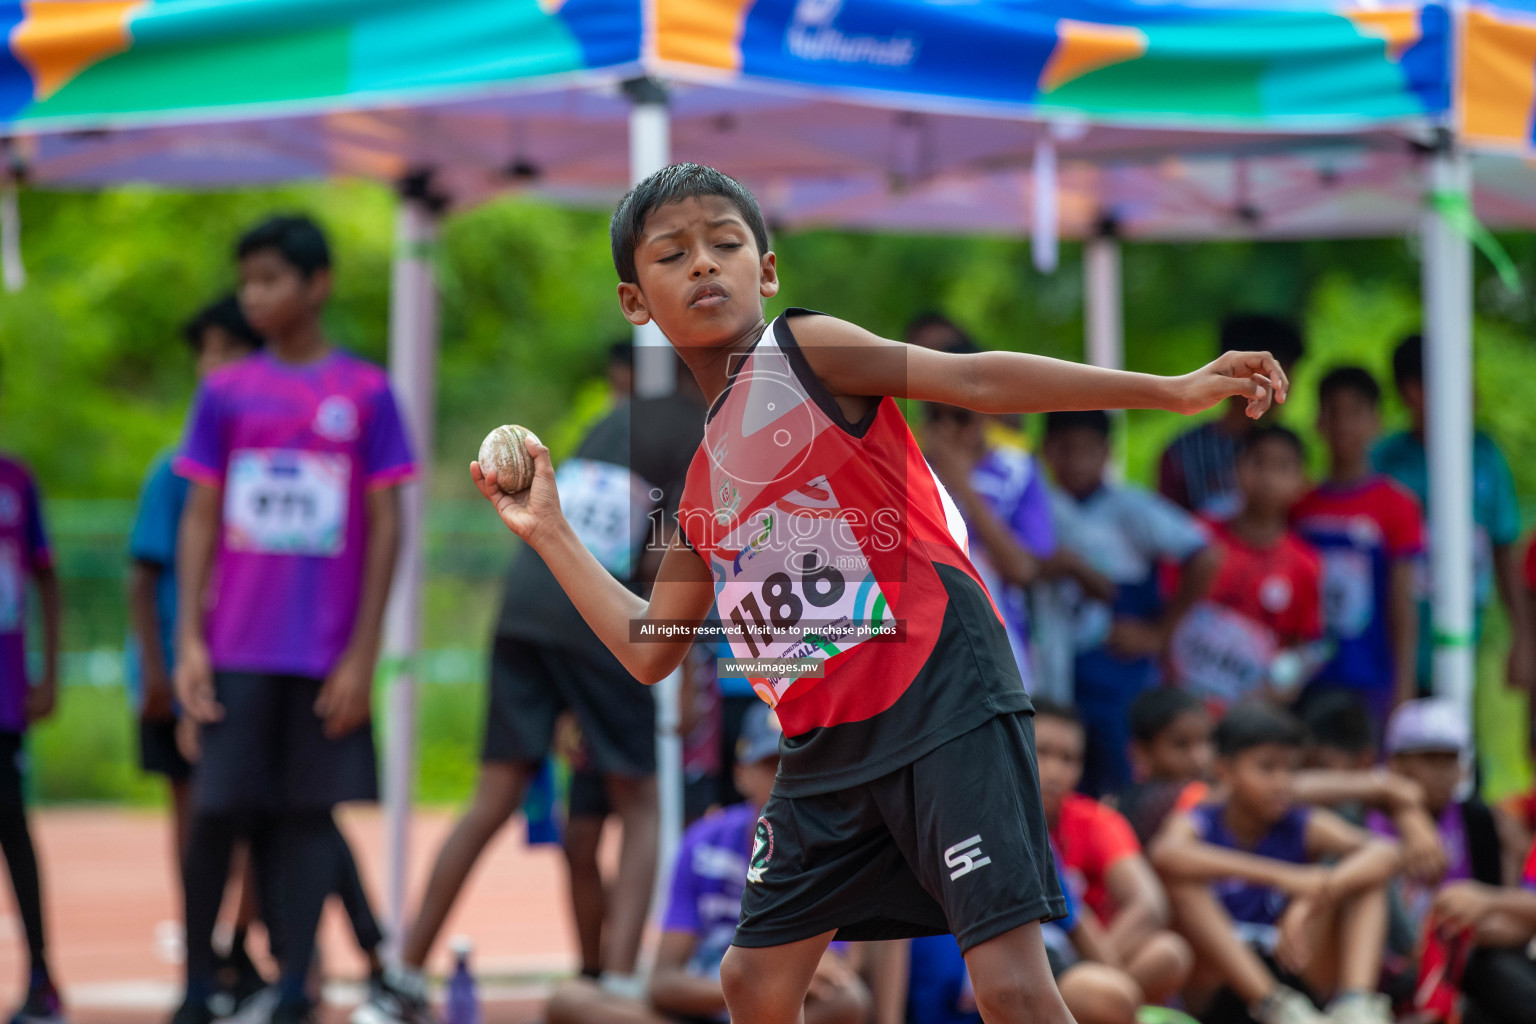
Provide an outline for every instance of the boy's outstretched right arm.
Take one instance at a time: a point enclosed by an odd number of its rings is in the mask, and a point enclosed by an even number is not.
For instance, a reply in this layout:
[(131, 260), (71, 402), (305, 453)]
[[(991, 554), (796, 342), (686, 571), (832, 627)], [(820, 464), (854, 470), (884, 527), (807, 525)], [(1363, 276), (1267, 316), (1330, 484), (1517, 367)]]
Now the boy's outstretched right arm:
[[(526, 444), (535, 466), (534, 483), (526, 490), (510, 496), (497, 488), (494, 471), (487, 476), (477, 462), (471, 464), (471, 475), (482, 494), (494, 504), (504, 523), (541, 556), (588, 625), (635, 678), (648, 685), (661, 681), (682, 663), (694, 641), (694, 628), (704, 620), (714, 600), (713, 581), (707, 564), (676, 534), (663, 558), (649, 602), (633, 593), (611, 575), (582, 543), (561, 512), (549, 450), (531, 436)], [(646, 634), (645, 624), (660, 627), (677, 627), (675, 636)]]

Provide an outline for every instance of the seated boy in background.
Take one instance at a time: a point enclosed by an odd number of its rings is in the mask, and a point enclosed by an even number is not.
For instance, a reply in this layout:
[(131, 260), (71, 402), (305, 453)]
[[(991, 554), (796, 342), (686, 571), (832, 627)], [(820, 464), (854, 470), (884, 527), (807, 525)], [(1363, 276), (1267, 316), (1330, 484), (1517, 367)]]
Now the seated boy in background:
[(1311, 648), (1321, 637), (1321, 566), (1316, 552), (1289, 529), (1289, 514), (1306, 487), (1304, 447), (1295, 433), (1281, 426), (1259, 426), (1247, 432), (1237, 446), (1236, 473), (1240, 506), (1232, 518), (1207, 524), (1223, 556), (1209, 593), (1188, 612), (1173, 635), (1169, 653), (1173, 679), (1220, 709), (1257, 694), (1288, 702), (1320, 661)]
[(1468, 999), (1466, 1024), (1523, 1024), (1530, 1019), (1536, 1002), (1536, 963), (1532, 959), (1531, 943), (1536, 937), (1536, 845), (1532, 846), (1516, 887), (1499, 887), (1472, 880), (1447, 883), (1437, 894), (1430, 912), (1439, 937), (1473, 944), (1461, 980), (1461, 989)]
[[(771, 709), (761, 702), (748, 710), (742, 724), (734, 770), (736, 787), (746, 799), (694, 823), (685, 833), (675, 863), (673, 879), (646, 1001), (604, 989), (588, 978), (572, 979), (556, 989), (547, 1007), (548, 1024), (662, 1024), (729, 1020), (720, 975), (721, 962), (735, 934), (744, 888), (771, 855), (772, 835), (760, 821), (761, 810), (771, 793), (778, 766), (781, 730)], [(837, 944), (823, 955), (804, 1003), (803, 1024), (864, 1024), (870, 1012), (870, 994)]]
[[(1153, 861), (1169, 882), (1176, 922), (1197, 953), (1194, 986), (1216, 994), (1204, 1019), (1209, 1022), (1254, 1020), (1267, 1024), (1387, 1024), (1392, 1019), (1385, 999), (1375, 994), (1387, 924), (1387, 882), (1400, 865), (1398, 845), (1369, 835), (1328, 811), (1296, 804), (1294, 787), (1303, 739), (1302, 727), (1286, 713), (1259, 701), (1235, 706), (1216, 728), (1218, 796), (1169, 823), (1153, 846)], [(1299, 986), (1331, 999), (1327, 1018), (1320, 1016)]]
[[(1494, 813), (1474, 795), (1463, 798), (1458, 794), (1467, 778), (1472, 750), (1471, 728), (1454, 702), (1430, 697), (1401, 704), (1389, 722), (1384, 742), (1391, 770), (1421, 788), (1425, 809), (1433, 818), (1448, 861), (1443, 875), (1425, 880), (1403, 877), (1394, 886), (1388, 949), (1395, 963), (1388, 965), (1411, 981), (1413, 962), (1424, 940), (1423, 928), (1433, 926), (1438, 894), (1456, 891), (1449, 899), (1453, 910), (1477, 902), (1477, 895), (1489, 895), (1491, 902), (1503, 898), (1502, 848)], [(1475, 1009), (1472, 1020), (1498, 1022), (1528, 1019), (1536, 998), (1536, 973), (1527, 956), (1485, 931), (1481, 938), (1490, 939), (1469, 958), (1460, 988)], [(1396, 826), (1378, 812), (1371, 812), (1368, 825), (1380, 835), (1396, 836)], [(1478, 939), (1475, 919), (1467, 923)]]
[[(1137, 488), (1105, 482), (1105, 472), (1110, 451), (1108, 415), (1101, 411), (1048, 413), (1042, 452), (1055, 477), (1051, 500), (1060, 557), (1048, 558), (1042, 572), (1052, 581), (1050, 604), (1068, 620), (1044, 623), (1040, 632), (1070, 637), (1074, 645), (1074, 698), (1088, 728), (1082, 788), (1093, 796), (1111, 792), (1130, 782), (1126, 713), (1137, 696), (1159, 682), (1159, 659), (1166, 653), (1168, 641), (1189, 609), (1207, 593), (1220, 560), (1201, 524), (1163, 497)], [(1159, 590), (1160, 572), (1167, 565), (1181, 566), (1177, 588), (1166, 601)]]
[(1135, 781), (1107, 802), (1125, 816), (1142, 845), (1150, 843), (1170, 814), (1186, 812), (1206, 799), (1214, 752), (1211, 735), (1214, 726), (1206, 703), (1187, 691), (1172, 687), (1160, 687), (1141, 693), (1129, 710), (1130, 755)]
[(1372, 469), (1369, 451), (1379, 432), (1380, 387), (1368, 371), (1358, 367), (1341, 367), (1328, 372), (1319, 385), (1318, 431), (1327, 448), (1330, 463), (1325, 481), (1298, 502), (1291, 513), (1296, 530), (1321, 554), (1323, 575), (1323, 625), (1328, 637), (1338, 645), (1332, 658), (1318, 673), (1302, 700), (1332, 689), (1347, 689), (1364, 702), (1378, 730), (1394, 706), (1417, 695), (1415, 667), (1418, 624), (1413, 571), (1424, 544), (1423, 517), (1416, 498), (1398, 483)]
[(1082, 774), (1085, 743), (1084, 726), (1072, 710), (1037, 700), (1035, 718), (1036, 744), (1043, 806), (1060, 867), (1072, 893), (1105, 927), (1102, 958), (1112, 966), (1121, 966), (1138, 983), (1147, 1001), (1162, 1002), (1179, 990), (1189, 973), (1191, 954), (1186, 942), (1167, 929), (1168, 899), (1128, 822), (1114, 809), (1073, 791)]

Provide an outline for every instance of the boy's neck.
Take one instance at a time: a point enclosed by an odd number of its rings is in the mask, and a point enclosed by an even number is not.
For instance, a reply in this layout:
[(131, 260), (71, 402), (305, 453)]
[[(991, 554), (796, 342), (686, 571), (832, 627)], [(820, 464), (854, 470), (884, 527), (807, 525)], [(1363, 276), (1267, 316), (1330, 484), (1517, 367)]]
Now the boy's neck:
[(766, 321), (759, 319), (752, 327), (737, 337), (719, 345), (702, 348), (677, 349), (677, 353), (693, 374), (704, 396), (707, 407), (712, 407), (725, 388), (738, 357), (752, 347), (767, 329)]
[(284, 363), (300, 365), (316, 362), (325, 357), (330, 351), (318, 318), (288, 331), (272, 333), (269, 337), (269, 348), (274, 357)]
[(1253, 547), (1260, 548), (1268, 547), (1279, 541), (1288, 528), (1287, 516), (1283, 511), (1258, 509), (1246, 504), (1228, 523), (1228, 529), (1240, 540)]
[(1372, 470), (1368, 455), (1363, 453), (1342, 457), (1336, 454), (1331, 459), (1328, 480), (1330, 484), (1347, 485), (1361, 482), (1371, 475)]
[(1255, 846), (1271, 831), (1275, 823), (1252, 813), (1229, 797), (1226, 802), (1223, 814), (1224, 822), (1231, 835), (1243, 845), (1249, 847)]

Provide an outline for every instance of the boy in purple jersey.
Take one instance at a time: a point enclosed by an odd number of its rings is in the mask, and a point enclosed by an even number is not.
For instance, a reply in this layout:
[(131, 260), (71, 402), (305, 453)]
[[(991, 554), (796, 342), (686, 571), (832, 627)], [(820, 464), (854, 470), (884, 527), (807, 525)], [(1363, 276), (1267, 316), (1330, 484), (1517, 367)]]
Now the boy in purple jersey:
[[(24, 1003), (11, 1019), (14, 1024), (43, 1024), (62, 1020), (62, 1007), (47, 965), (40, 876), (26, 816), (24, 791), (25, 757), (22, 740), (29, 725), (52, 714), (56, 699), (61, 606), (58, 586), (40, 509), (39, 492), (28, 467), (13, 459), (0, 455), (0, 848), (5, 858), (27, 942), (29, 958), (28, 988)], [(43, 620), (42, 676), (34, 684), (29, 678), (26, 645), (26, 615), (29, 581), (37, 586)]]
[[(677, 857), (646, 1001), (607, 991), (585, 978), (568, 982), (555, 991), (548, 1008), (549, 1024), (663, 1024), (728, 1020), (719, 967), (735, 933), (744, 889), (768, 853), (758, 817), (770, 794), (778, 766), (781, 732), (771, 710), (759, 702), (746, 712), (738, 744), (735, 783), (746, 801), (726, 807), (692, 825), (685, 833)], [(869, 1013), (870, 995), (837, 946), (824, 954), (804, 1006), (803, 1024), (863, 1024)]]
[(211, 936), (234, 842), (247, 837), (281, 972), (274, 1022), (306, 1021), (312, 1015), (305, 988), (321, 908), (338, 877), (331, 810), (339, 802), (373, 799), (377, 789), (369, 704), (383, 616), (399, 544), (399, 485), (415, 473), (406, 434), (383, 370), (331, 348), (323, 334), (320, 315), (331, 289), (329, 248), (319, 228), (306, 218), (281, 216), (253, 228), (238, 243), (241, 309), (269, 343), (269, 350), (209, 376), (199, 392), (176, 470), (191, 480), (178, 547), (177, 692), (187, 715), (202, 725), (202, 757), (194, 778), (194, 818), (185, 874), (187, 929), (187, 993), (174, 1024), (207, 1024), (214, 966)]
[[(1377, 838), (1328, 811), (1298, 804), (1294, 796), (1304, 731), (1290, 715), (1268, 704), (1254, 702), (1236, 705), (1216, 728), (1218, 796), (1169, 822), (1153, 846), (1151, 859), (1167, 880), (1177, 922), (1196, 952), (1195, 983), (1214, 999), (1202, 1019), (1263, 1024), (1389, 1024), (1391, 1017), (1384, 999), (1375, 994), (1387, 924), (1387, 883), (1402, 861), (1397, 843)], [(1297, 985), (1331, 1000), (1327, 1018), (1319, 1015)]]

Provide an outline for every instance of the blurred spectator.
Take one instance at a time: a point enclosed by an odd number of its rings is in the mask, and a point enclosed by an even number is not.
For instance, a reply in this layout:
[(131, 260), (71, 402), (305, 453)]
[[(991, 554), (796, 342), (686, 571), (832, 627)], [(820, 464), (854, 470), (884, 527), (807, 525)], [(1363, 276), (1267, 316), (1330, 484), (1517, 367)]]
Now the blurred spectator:
[[(971, 352), (982, 350), (965, 330), (948, 317), (936, 312), (922, 312), (910, 320), (904, 333), (906, 343), (940, 351)], [(988, 447), (1028, 451), (1030, 446), (1023, 429), (1023, 416), (1016, 413), (981, 414)]]
[[(61, 610), (60, 591), (42, 516), (39, 490), (30, 470), (18, 460), (0, 454), (0, 840), (26, 944), (26, 996), (14, 1020), (62, 1021), (63, 1008), (48, 965), (40, 874), (26, 811), (24, 737), (29, 726), (50, 716), (56, 707)], [(29, 673), (27, 648), (29, 588), (35, 586), (42, 617), (41, 675), (35, 678)]]
[[(1164, 452), (1159, 465), (1159, 492), (1185, 509), (1221, 519), (1235, 511), (1238, 501), (1235, 465), (1239, 442), (1257, 424), (1246, 416), (1246, 399), (1234, 398), (1227, 403), (1220, 418), (1202, 424), (1176, 437)], [(1220, 326), (1219, 351), (1269, 351), (1289, 375), (1304, 353), (1304, 343), (1297, 326), (1286, 320), (1257, 314), (1240, 314), (1227, 317)]]
[[(1389, 951), (1411, 994), (1413, 971), (1409, 969), (1426, 936), (1421, 933), (1431, 914), (1437, 891), (1444, 885), (1473, 880), (1497, 888), (1503, 880), (1501, 840), (1493, 812), (1475, 796), (1461, 793), (1470, 781), (1472, 750), (1470, 725), (1454, 703), (1441, 699), (1419, 699), (1403, 704), (1393, 712), (1383, 740), (1391, 771), (1414, 784), (1422, 795), (1423, 807), (1434, 820), (1439, 842), (1446, 855), (1443, 871), (1425, 879), (1406, 874), (1394, 882), (1389, 934)], [(1368, 826), (1377, 833), (1396, 839), (1399, 827), (1379, 810), (1370, 812)], [(1475, 982), (1463, 991), (1476, 1002), (1482, 994)]]
[(1126, 817), (1142, 845), (1150, 843), (1170, 814), (1181, 813), (1199, 804), (1210, 791), (1207, 783), (1213, 760), (1212, 719), (1205, 703), (1185, 690), (1158, 686), (1139, 695), (1129, 710), (1130, 752), (1134, 781), (1113, 796), (1113, 806)]
[(1262, 426), (1249, 431), (1239, 443), (1236, 465), (1239, 507), (1230, 519), (1209, 524), (1223, 559), (1208, 595), (1185, 616), (1171, 642), (1170, 663), (1175, 681), (1221, 708), (1258, 694), (1288, 702), (1319, 660), (1312, 647), (1321, 638), (1321, 567), (1316, 553), (1289, 529), (1289, 513), (1306, 486), (1301, 439), (1282, 426)]
[[(555, 991), (548, 1006), (548, 1024), (645, 1024), (653, 1022), (727, 1021), (719, 965), (735, 934), (742, 894), (758, 857), (764, 853), (758, 817), (772, 790), (778, 762), (781, 733), (771, 710), (759, 702), (744, 718), (736, 767), (736, 785), (746, 796), (746, 802), (730, 806), (690, 826), (680, 846), (647, 998), (605, 987), (584, 978), (567, 982)], [(870, 1008), (869, 993), (847, 961), (843, 944), (836, 944), (824, 954), (804, 1004), (804, 1024), (864, 1024)]]
[(1379, 431), (1380, 388), (1369, 372), (1358, 367), (1340, 367), (1328, 372), (1319, 385), (1318, 430), (1328, 450), (1329, 466), (1325, 481), (1298, 502), (1292, 514), (1296, 530), (1320, 552), (1323, 563), (1323, 626), (1338, 648), (1308, 689), (1350, 689), (1364, 704), (1379, 729), (1393, 706), (1416, 695), (1415, 666), (1418, 621), (1414, 598), (1413, 568), (1423, 548), (1423, 522), (1417, 500), (1402, 486), (1372, 469), (1368, 453)]
[[(184, 857), (190, 826), (191, 765), (179, 750), (176, 736), (178, 716), (173, 689), (176, 588), (175, 558), (178, 528), (189, 482), (171, 471), (172, 451), (155, 460), (143, 484), (129, 541), (130, 569), (128, 605), (131, 628), (128, 646), (127, 679), (130, 698), (137, 710), (141, 770), (166, 778), (171, 797), (175, 847)], [(198, 379), (263, 347), (263, 339), (246, 321), (232, 293), (204, 307), (185, 325), (184, 334), (193, 352)]]
[(1363, 702), (1347, 690), (1335, 690), (1319, 694), (1301, 703), (1298, 710), (1306, 732), (1306, 743), (1303, 764), (1309, 768), (1343, 771), (1364, 771), (1377, 762), (1377, 728)]
[(1029, 624), (1025, 590), (1038, 576), (1039, 560), (1055, 553), (1055, 532), (1045, 485), (1033, 457), (1021, 449), (990, 446), (984, 434), (981, 414), (955, 406), (927, 404), (922, 444), (925, 457), (956, 504), (966, 524), (971, 558), (999, 609), (1026, 689), (1035, 692), (1028, 642)]
[[(1260, 1024), (1390, 1024), (1387, 1002), (1375, 993), (1387, 920), (1386, 884), (1401, 862), (1397, 844), (1374, 838), (1328, 811), (1296, 805), (1294, 791), (1302, 744), (1302, 726), (1284, 712), (1260, 701), (1232, 708), (1215, 730), (1220, 796), (1171, 821), (1153, 846), (1153, 861), (1168, 880), (1177, 921), (1197, 952), (1197, 975), (1218, 977), (1222, 985), (1202, 1015), (1208, 1023), (1257, 1020)], [(1319, 1016), (1307, 991), (1330, 1001), (1328, 1017)]]
[[(1475, 602), (1474, 642), (1481, 637), (1485, 610), (1495, 588), (1511, 623), (1528, 622), (1527, 596), (1521, 583), (1516, 544), (1520, 528), (1519, 506), (1509, 465), (1496, 442), (1482, 431), (1474, 432), (1471, 455), (1473, 494), (1474, 547), (1473, 556)], [(1385, 437), (1372, 452), (1373, 466), (1411, 491), (1425, 510), (1429, 508), (1429, 479), (1425, 441), (1425, 410), (1422, 337), (1414, 333), (1403, 340), (1392, 354), (1395, 385), (1409, 416), (1409, 429)], [(1415, 668), (1419, 694), (1430, 695), (1434, 645), (1428, 556), (1421, 557), (1417, 579), (1418, 637)], [(1536, 634), (1524, 629), (1513, 629), (1507, 664), (1508, 684), (1527, 693), (1536, 685)]]
[[(1050, 582), (1041, 592), (1039, 639), (1041, 673), (1059, 673), (1069, 663), (1075, 703), (1083, 715), (1088, 737), (1082, 789), (1093, 796), (1111, 792), (1129, 782), (1127, 711), (1137, 695), (1157, 684), (1168, 641), (1187, 611), (1207, 592), (1220, 560), (1203, 527), (1190, 515), (1158, 495), (1103, 479), (1109, 452), (1109, 418), (1103, 411), (1050, 413), (1042, 453), (1056, 483), (1050, 492), (1058, 552), (1043, 563), (1043, 574)], [(1166, 600), (1159, 589), (1159, 569), (1168, 564), (1180, 566), (1177, 589)], [(1047, 694), (1060, 691), (1041, 683)]]
[(1191, 951), (1183, 940), (1168, 930), (1168, 899), (1128, 822), (1118, 812), (1096, 800), (1073, 792), (1083, 770), (1084, 728), (1072, 710), (1039, 701), (1035, 713), (1036, 748), (1042, 800), (1053, 843), (1059, 854), (1058, 866), (1076, 897), (1104, 927), (1103, 943), (1107, 961), (1124, 969), (1136, 982), (1147, 1002), (1162, 1002), (1179, 991), (1190, 971)]

